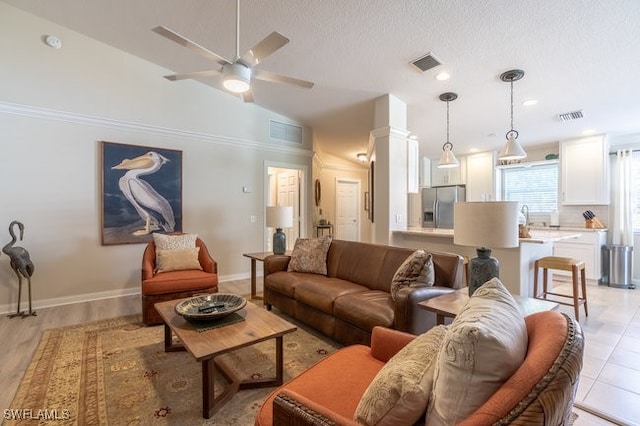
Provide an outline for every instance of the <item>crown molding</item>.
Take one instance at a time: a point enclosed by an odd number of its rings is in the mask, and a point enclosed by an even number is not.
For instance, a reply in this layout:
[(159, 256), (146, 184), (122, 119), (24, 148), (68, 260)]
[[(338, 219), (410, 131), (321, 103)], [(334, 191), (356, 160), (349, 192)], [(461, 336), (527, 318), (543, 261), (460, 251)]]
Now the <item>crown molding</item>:
[(256, 149), (265, 151), (294, 154), (309, 157), (313, 155), (312, 151), (296, 147), (277, 145), (269, 145), (251, 140), (227, 137), (205, 133), (131, 122), (58, 110), (0, 101), (0, 113), (30, 117), (39, 119), (71, 123), (112, 129), (130, 132), (138, 132), (167, 137), (181, 138), (237, 148)]

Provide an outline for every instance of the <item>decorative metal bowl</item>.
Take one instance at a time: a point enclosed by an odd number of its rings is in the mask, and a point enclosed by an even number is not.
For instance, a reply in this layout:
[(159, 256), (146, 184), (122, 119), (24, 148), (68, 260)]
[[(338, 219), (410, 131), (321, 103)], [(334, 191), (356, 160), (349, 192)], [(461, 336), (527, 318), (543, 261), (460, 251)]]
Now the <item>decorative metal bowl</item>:
[(177, 304), (174, 311), (188, 320), (209, 320), (221, 318), (243, 308), (247, 302), (244, 297), (234, 294), (216, 293), (196, 296), (187, 299)]

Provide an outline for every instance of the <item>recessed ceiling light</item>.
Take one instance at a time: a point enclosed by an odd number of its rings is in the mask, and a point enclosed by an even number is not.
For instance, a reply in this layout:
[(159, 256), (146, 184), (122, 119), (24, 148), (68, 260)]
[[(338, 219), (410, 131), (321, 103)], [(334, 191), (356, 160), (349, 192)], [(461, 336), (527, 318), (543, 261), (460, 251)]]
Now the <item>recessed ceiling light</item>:
[(447, 80), (450, 78), (450, 74), (448, 72), (444, 71), (442, 71), (435, 76), (436, 80), (443, 81)]
[(415, 134), (411, 134), (409, 137), (409, 139), (416, 140), (418, 139), (417, 135)]
[(582, 131), (582, 135), (591, 135), (596, 133), (596, 130), (592, 129), (585, 129)]
[(532, 106), (537, 104), (539, 102), (535, 99), (529, 99), (522, 102), (523, 107), (524, 106)]
[(479, 149), (477, 148), (472, 148), (468, 150), (470, 151), (468, 152), (472, 153), (479, 152)]

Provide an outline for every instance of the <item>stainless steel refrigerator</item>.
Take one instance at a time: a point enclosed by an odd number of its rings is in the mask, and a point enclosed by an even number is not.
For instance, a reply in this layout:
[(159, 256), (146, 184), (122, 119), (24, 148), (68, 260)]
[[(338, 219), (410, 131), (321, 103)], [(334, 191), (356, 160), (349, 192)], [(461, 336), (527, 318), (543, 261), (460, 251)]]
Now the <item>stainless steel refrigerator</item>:
[(466, 193), (465, 186), (461, 185), (446, 186), (427, 188), (422, 188), (422, 208), (423, 212), (422, 221), (422, 226), (426, 228), (438, 228), (453, 229), (454, 213), (454, 206), (455, 202), (466, 200)]

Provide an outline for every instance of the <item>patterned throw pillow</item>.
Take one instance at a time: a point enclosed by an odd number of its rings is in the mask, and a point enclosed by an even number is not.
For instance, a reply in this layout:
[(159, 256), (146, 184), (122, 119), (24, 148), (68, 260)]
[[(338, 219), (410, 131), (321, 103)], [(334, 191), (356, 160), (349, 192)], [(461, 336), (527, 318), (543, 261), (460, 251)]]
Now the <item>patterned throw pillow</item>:
[(524, 360), (528, 345), (528, 338), (525, 321), (515, 301), (509, 292), (497, 278), (493, 278), (475, 291), (466, 305), (451, 324), (440, 349), (435, 369), (433, 390), (427, 413), (426, 424), (440, 426), (458, 424), (484, 403), (514, 373)]
[(391, 297), (395, 301), (399, 290), (406, 287), (411, 287), (432, 286), (435, 280), (435, 276), (432, 255), (422, 250), (416, 250), (402, 263), (395, 273), (391, 285)]
[(288, 266), (288, 271), (312, 273), (326, 275), (327, 271), (326, 261), (329, 248), (332, 240), (332, 236), (324, 236), (326, 237), (308, 239), (298, 238), (294, 246)]
[(153, 237), (156, 248), (156, 250), (174, 250), (191, 248), (196, 247), (195, 243), (197, 238), (197, 234), (191, 234), (171, 235), (156, 233), (152, 233)]
[(448, 326), (440, 325), (433, 328), (417, 337), (394, 356), (388, 362), (377, 374), (365, 392), (358, 405), (354, 417), (354, 421), (373, 426), (394, 426), (402, 424), (414, 424), (426, 410), (428, 402), (432, 389), (434, 368), (436, 363), (436, 358)]
[(200, 247), (195, 247), (195, 248), (172, 250), (157, 250), (156, 252), (158, 260), (156, 271), (157, 273), (164, 272), (193, 269), (194, 270), (202, 270), (198, 257)]

